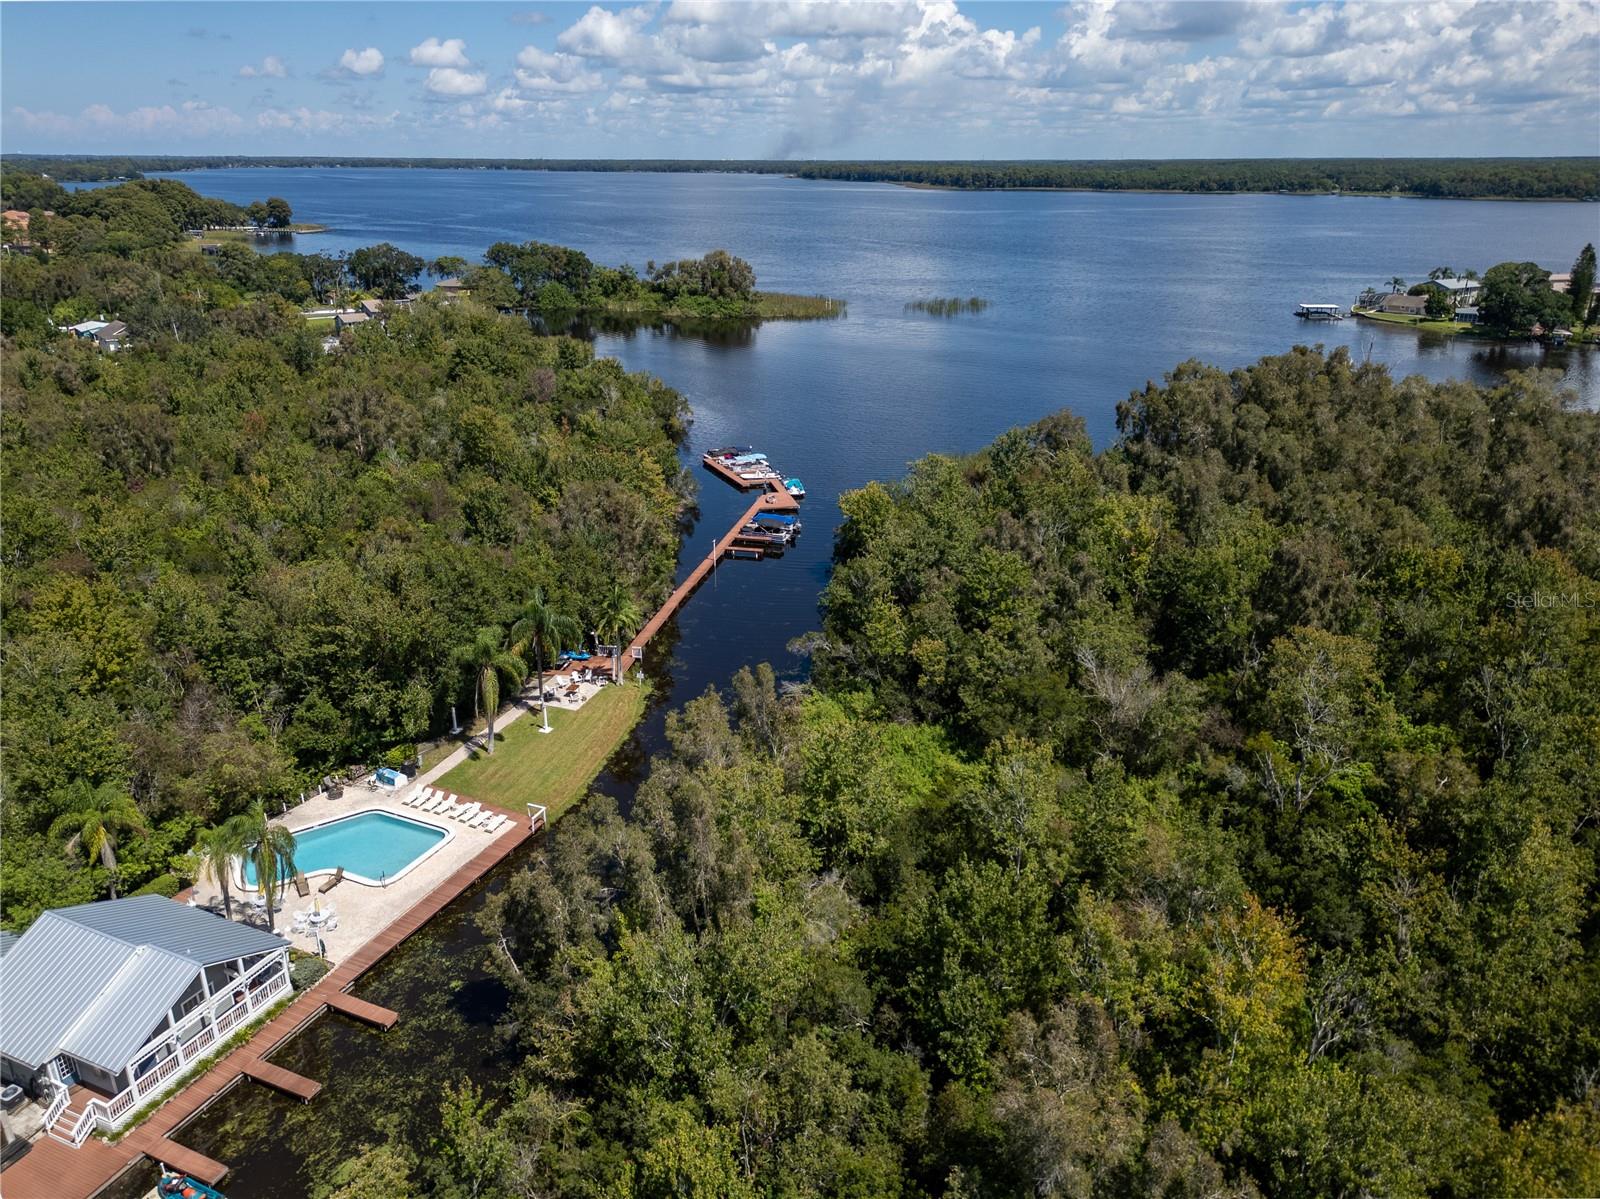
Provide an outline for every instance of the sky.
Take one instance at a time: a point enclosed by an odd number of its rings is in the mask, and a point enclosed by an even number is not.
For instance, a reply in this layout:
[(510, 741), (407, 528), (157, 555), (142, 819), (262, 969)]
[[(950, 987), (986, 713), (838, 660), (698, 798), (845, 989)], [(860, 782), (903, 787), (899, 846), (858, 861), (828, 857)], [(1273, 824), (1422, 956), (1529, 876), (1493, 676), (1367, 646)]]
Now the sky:
[(1390, 155), (1547, 155), (1600, 153), (1600, 4), (1590, 0), (1527, 2), (1352, 0), (1348, 3), (1150, 2), (1023, 3), (969, 0), (674, 0), (645, 4), (523, 3), (8, 3), (0, 5), (0, 145), (6, 152), (675, 158), (1045, 158)]

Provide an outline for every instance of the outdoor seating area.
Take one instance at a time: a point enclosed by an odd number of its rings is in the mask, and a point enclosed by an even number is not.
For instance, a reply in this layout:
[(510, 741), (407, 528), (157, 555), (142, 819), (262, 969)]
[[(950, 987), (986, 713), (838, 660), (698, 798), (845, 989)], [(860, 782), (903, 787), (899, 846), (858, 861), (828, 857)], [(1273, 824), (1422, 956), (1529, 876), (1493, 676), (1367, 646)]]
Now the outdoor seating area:
[(426, 813), (443, 816), (463, 824), (469, 828), (496, 835), (513, 822), (509, 816), (482, 807), (480, 803), (460, 801), (455, 795), (429, 787), (422, 787), (403, 801), (404, 805)]
[[(294, 833), (360, 811), (388, 812), (443, 829), (454, 830), (454, 835), (402, 876), (373, 886), (339, 866), (323, 876), (314, 870), (309, 880), (298, 866), (274, 897), (272, 924), (299, 949), (323, 953), (334, 964), (344, 961), (516, 823), (508, 814), (430, 786), (377, 791), (360, 784), (345, 787), (337, 796), (327, 790), (292, 808), (281, 820)], [(263, 929), (267, 927), (266, 901), (261, 892), (236, 888), (231, 893), (233, 920)], [(219, 888), (208, 882), (188, 896), (189, 904), (222, 915), (225, 909)]]
[(568, 660), (557, 669), (546, 674), (542, 698), (535, 687), (529, 695), (530, 702), (537, 707), (541, 697), (545, 703), (568, 710), (578, 710), (603, 687), (612, 684), (612, 667), (610, 658), (600, 658), (589, 661)]

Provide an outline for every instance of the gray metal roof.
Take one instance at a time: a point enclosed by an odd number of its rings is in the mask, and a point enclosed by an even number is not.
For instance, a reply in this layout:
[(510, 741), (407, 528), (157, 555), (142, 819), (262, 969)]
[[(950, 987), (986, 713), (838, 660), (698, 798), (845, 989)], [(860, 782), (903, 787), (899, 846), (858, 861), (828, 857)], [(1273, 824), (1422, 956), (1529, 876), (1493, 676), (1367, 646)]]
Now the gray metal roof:
[(110, 1070), (118, 1070), (144, 1041), (204, 965), (285, 949), (288, 943), (279, 937), (158, 896), (140, 896), (46, 911), (0, 960), (0, 1053), (35, 1068), (63, 1050)]
[(282, 938), (249, 925), (231, 921), (200, 908), (193, 908), (161, 896), (145, 895), (55, 909), (48, 913), (121, 940), (131, 946), (153, 945), (206, 965), (284, 948), (288, 943)]
[(0, 1053), (36, 1068), (59, 1051), (60, 1042), (75, 1021), (117, 974), (131, 952), (125, 943), (46, 912), (39, 917), (0, 964)]
[(20, 938), (19, 935), (5, 930), (0, 930), (0, 959), (4, 956)]
[(198, 976), (198, 965), (185, 958), (148, 945), (134, 949), (119, 971), (70, 1028), (61, 1043), (60, 1050), (114, 1073), (129, 1063), (129, 1059), (164, 1023), (166, 1014)]

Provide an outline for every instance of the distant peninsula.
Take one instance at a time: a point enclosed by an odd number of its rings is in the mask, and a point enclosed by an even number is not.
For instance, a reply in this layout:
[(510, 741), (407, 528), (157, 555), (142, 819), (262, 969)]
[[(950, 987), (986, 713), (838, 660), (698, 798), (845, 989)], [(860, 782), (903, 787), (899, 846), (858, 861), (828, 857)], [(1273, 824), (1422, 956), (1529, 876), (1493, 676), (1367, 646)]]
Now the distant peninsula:
[(65, 182), (136, 178), (145, 173), (246, 167), (305, 168), (409, 168), (601, 172), (750, 173), (788, 175), (806, 179), (890, 183), (914, 186), (979, 190), (1060, 190), (1216, 193), (1353, 194), (1427, 198), (1600, 201), (1600, 156), (1541, 158), (1335, 158), (1024, 161), (881, 161), (529, 159), (272, 156), (111, 156), (12, 154), (4, 156), (5, 168), (39, 172)]

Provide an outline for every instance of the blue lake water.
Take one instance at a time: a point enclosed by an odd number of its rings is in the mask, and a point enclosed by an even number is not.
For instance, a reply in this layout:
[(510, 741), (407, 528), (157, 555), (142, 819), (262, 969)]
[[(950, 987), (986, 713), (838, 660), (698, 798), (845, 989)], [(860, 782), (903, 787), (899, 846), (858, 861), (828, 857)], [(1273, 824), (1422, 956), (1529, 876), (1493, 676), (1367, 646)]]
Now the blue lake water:
[[(739, 336), (708, 338), (651, 330), (596, 336), (597, 350), (661, 377), (688, 397), (695, 421), (683, 459), (702, 481), (698, 518), (680, 553), (681, 578), (749, 501), (699, 468), (700, 451), (719, 444), (756, 444), (808, 487), (801, 541), (780, 560), (726, 563), (651, 643), (646, 666), (659, 688), (647, 719), (596, 784), (628, 802), (648, 754), (661, 748), (664, 712), (762, 659), (791, 677), (804, 673), (787, 640), (816, 626), (841, 491), (903, 473), (906, 463), (928, 452), (969, 453), (1010, 427), (1070, 406), (1102, 447), (1115, 439), (1115, 404), (1188, 357), (1234, 367), (1311, 339), (1387, 364), (1396, 374), (1493, 382), (1509, 368), (1556, 368), (1585, 404), (1600, 406), (1600, 355), (1477, 346), (1354, 322), (1308, 328), (1291, 315), (1297, 302), (1350, 303), (1360, 289), (1398, 275), (1415, 281), (1436, 265), (1479, 270), (1511, 258), (1565, 271), (1585, 241), (1600, 241), (1600, 206), (1339, 198), (947, 192), (749, 176), (261, 168), (179, 174), (199, 191), (239, 201), (284, 195), (302, 219), (333, 225), (331, 233), (297, 238), (294, 249), (338, 251), (387, 240), (430, 258), (453, 252), (474, 259), (494, 240), (544, 240), (578, 247), (605, 264), (692, 256), (720, 246), (752, 261), (764, 288), (839, 296), (851, 305), (844, 321), (767, 325)], [(357, 993), (403, 1013), (396, 1028), (381, 1033), (337, 1017), (320, 1020), (273, 1056), (326, 1086), (314, 1105), (295, 1104), (263, 1088), (236, 1088), (182, 1130), (177, 1140), (234, 1165), (225, 1188), (236, 1199), (301, 1195), (353, 1152), (394, 1132), (424, 1152), (436, 1127), (438, 1084), (467, 1075), (495, 1092), (515, 1070), (493, 1035), (507, 997), (483, 966), (486, 942), (473, 917), (489, 893), (539, 848), (532, 844), (362, 978)], [(952, 295), (985, 297), (987, 311), (948, 319), (907, 314), (909, 300)], [(151, 1181), (141, 1174), (125, 1192), (142, 1194)]]
[[(301, 872), (327, 871), (342, 867), (349, 873), (376, 882), (395, 876), (446, 838), (445, 830), (384, 812), (364, 812), (323, 824), (296, 834), (295, 868)], [(254, 863), (246, 861), (244, 871), (246, 884), (253, 887), (257, 884)]]
[[(1341, 347), (1403, 375), (1495, 381), (1509, 368), (1554, 368), (1587, 405), (1600, 406), (1600, 353), (1480, 345), (1357, 321), (1309, 326), (1292, 315), (1298, 302), (1351, 303), (1362, 288), (1399, 276), (1415, 282), (1436, 266), (1478, 270), (1512, 258), (1566, 271), (1586, 241), (1600, 241), (1600, 206), (1372, 198), (947, 191), (749, 175), (296, 168), (250, 168), (176, 174), (201, 192), (243, 202), (276, 194), (290, 200), (298, 219), (330, 225), (330, 232), (295, 238), (295, 250), (336, 252), (387, 240), (430, 259), (453, 253), (475, 260), (496, 240), (540, 240), (578, 247), (602, 264), (659, 262), (723, 247), (753, 263), (761, 288), (843, 297), (850, 309), (842, 321), (767, 324), (738, 336), (710, 338), (652, 329), (596, 336), (597, 350), (664, 379), (687, 396), (695, 416), (685, 460), (702, 478), (701, 517), (680, 558), (683, 574), (748, 502), (699, 468), (699, 453), (716, 444), (754, 444), (807, 485), (805, 536), (782, 560), (726, 564), (653, 649), (672, 655), (663, 672), (680, 702), (763, 658), (790, 675), (804, 669), (785, 645), (817, 624), (816, 596), (825, 581), (841, 491), (904, 474), (907, 463), (929, 452), (970, 453), (1005, 430), (1066, 406), (1079, 414), (1099, 447), (1114, 441), (1116, 403), (1190, 357), (1233, 368), (1306, 341)], [(989, 300), (985, 312), (946, 318), (907, 313), (908, 301), (956, 294)]]

